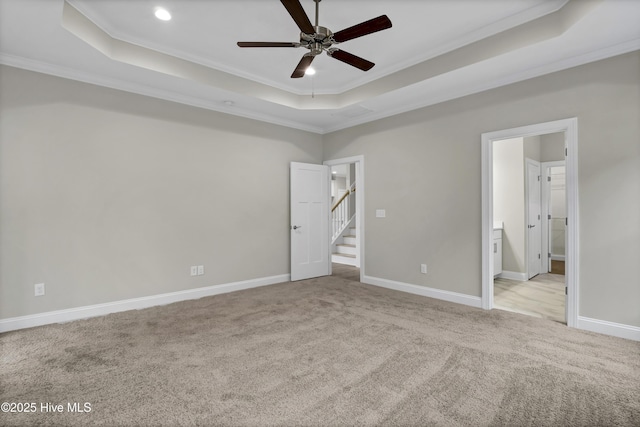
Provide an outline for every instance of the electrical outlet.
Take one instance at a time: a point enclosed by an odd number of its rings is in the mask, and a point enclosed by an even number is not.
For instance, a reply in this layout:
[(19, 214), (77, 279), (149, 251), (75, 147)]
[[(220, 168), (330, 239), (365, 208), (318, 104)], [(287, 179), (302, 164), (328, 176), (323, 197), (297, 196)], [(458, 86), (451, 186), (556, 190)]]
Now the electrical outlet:
[(44, 283), (34, 284), (34, 295), (37, 296), (41, 296), (45, 295), (45, 285)]
[(197, 274), (200, 275), (204, 275), (204, 267), (203, 265), (199, 265), (198, 267), (197, 265)]
[(423, 274), (427, 274), (427, 264), (421, 264), (421, 273)]
[(198, 275), (198, 267), (196, 266), (191, 266), (190, 269), (190, 274), (191, 276), (195, 276)]

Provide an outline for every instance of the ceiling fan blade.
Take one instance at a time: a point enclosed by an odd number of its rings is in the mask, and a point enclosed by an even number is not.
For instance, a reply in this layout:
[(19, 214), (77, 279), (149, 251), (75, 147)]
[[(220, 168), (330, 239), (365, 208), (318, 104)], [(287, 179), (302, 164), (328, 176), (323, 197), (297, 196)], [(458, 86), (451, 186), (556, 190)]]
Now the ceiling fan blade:
[(314, 34), (315, 30), (302, 6), (299, 0), (281, 0), (281, 2), (285, 7), (302, 32), (306, 34)]
[(257, 48), (264, 47), (300, 47), (300, 43), (290, 42), (237, 42), (238, 46), (243, 48), (252, 47), (259, 47)]
[(330, 56), (336, 59), (360, 69), (364, 71), (370, 70), (375, 64), (367, 60), (342, 50), (338, 49), (332, 49), (327, 52)]
[(333, 34), (333, 39), (338, 43), (350, 40), (386, 29), (391, 28), (392, 24), (390, 20), (386, 15), (383, 15), (339, 31)]
[(310, 66), (314, 58), (314, 56), (309, 54), (305, 54), (301, 59), (293, 73), (292, 72), (291, 78), (300, 78), (304, 76), (307, 68)]

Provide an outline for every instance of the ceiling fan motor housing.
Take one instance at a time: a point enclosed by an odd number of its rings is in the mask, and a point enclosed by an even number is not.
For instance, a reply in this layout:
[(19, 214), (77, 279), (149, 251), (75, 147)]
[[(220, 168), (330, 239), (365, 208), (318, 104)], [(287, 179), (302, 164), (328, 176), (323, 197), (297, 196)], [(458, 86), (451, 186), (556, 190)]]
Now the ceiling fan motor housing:
[(305, 47), (310, 50), (311, 55), (315, 56), (321, 54), (324, 50), (330, 48), (335, 41), (332, 39), (333, 33), (328, 28), (320, 26), (314, 26), (315, 33), (313, 34), (300, 33), (300, 43), (302, 47)]

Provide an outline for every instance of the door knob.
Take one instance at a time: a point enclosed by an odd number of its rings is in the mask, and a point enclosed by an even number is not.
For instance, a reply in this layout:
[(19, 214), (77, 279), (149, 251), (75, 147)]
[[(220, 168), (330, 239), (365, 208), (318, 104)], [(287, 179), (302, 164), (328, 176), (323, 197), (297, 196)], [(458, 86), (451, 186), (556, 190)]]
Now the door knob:
[(303, 226), (299, 226), (295, 225), (291, 227), (293, 228), (291, 229), (295, 230), (302, 227)]
[(528, 225), (528, 228), (534, 228), (535, 227), (535, 223), (534, 225)]

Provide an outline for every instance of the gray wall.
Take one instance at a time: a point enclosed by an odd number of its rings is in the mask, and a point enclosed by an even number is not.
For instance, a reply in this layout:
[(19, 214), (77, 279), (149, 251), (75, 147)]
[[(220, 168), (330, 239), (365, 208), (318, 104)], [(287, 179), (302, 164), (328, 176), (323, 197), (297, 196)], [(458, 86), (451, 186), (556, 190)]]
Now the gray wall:
[(558, 161), (565, 160), (564, 150), (565, 146), (564, 142), (565, 136), (563, 131), (559, 133), (546, 134), (540, 136), (541, 162)]
[[(493, 142), (493, 209), (494, 221), (503, 221), (502, 246), (502, 272), (526, 273), (525, 226), (525, 173), (523, 149), (526, 145), (521, 137)], [(530, 138), (524, 138), (525, 141)]]
[[(579, 166), (580, 266), (579, 315), (640, 327), (640, 287), (637, 282), (640, 275), (640, 76), (640, 51), (628, 54), (582, 66), (325, 135), (324, 142), (325, 160), (364, 154), (366, 167), (365, 257), (364, 262), (366, 275), (477, 296), (481, 296), (481, 182), (480, 137), (481, 133), (572, 117), (578, 117), (579, 135), (578, 162)], [(419, 267), (423, 261), (429, 265), (429, 274), (421, 275)], [(386, 218), (375, 218), (375, 209), (387, 209)]]
[[(322, 163), (322, 139), (318, 135), (2, 66), (0, 70), (0, 319), (289, 273), (289, 161)], [(189, 277), (190, 265), (205, 265), (205, 276)], [(46, 283), (46, 296), (34, 298), (34, 283)]]
[(523, 138), (523, 146), (524, 154), (523, 165), (524, 163), (524, 159), (528, 158), (540, 162), (541, 160), (541, 136), (532, 136)]
[[(571, 117), (579, 118), (580, 315), (640, 327), (640, 263), (640, 64), (640, 52), (636, 52), (321, 136), (5, 67), (0, 70), (0, 319), (286, 273), (289, 269), (288, 162), (295, 161), (318, 163), (325, 160), (365, 154), (366, 172), (366, 275), (479, 296), (481, 292), (481, 190), (480, 134), (486, 132)], [(197, 278), (188, 277), (188, 267), (204, 263), (207, 274)], [(46, 282), (47, 296), (33, 298), (33, 283)], [(386, 218), (374, 218), (377, 208), (387, 209)], [(428, 263), (429, 275), (419, 274), (422, 262)]]

